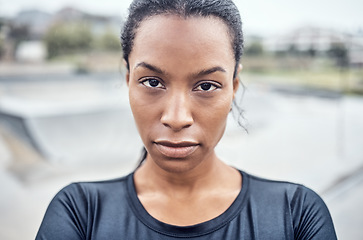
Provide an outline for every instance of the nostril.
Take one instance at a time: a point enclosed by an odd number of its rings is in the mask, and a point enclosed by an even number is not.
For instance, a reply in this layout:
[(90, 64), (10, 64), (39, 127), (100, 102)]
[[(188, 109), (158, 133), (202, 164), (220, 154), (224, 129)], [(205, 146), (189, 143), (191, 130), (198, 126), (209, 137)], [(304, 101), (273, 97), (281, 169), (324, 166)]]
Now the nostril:
[(176, 113), (168, 112), (164, 112), (164, 113), (161, 119), (161, 122), (164, 126), (169, 128), (175, 131), (179, 131), (183, 129), (191, 127), (194, 122), (193, 118), (190, 114), (185, 111), (182, 112), (180, 111)]
[(193, 123), (193, 121), (191, 121), (188, 119), (179, 119), (175, 118), (173, 119), (169, 119), (163, 118), (161, 121), (164, 126), (169, 128), (175, 131), (179, 131), (183, 129), (191, 127)]
[(161, 118), (161, 123), (165, 126), (175, 131), (179, 131), (185, 128), (189, 128), (194, 122), (191, 110), (191, 106), (192, 107), (190, 102), (184, 94), (172, 94), (171, 98), (168, 99), (165, 103)]

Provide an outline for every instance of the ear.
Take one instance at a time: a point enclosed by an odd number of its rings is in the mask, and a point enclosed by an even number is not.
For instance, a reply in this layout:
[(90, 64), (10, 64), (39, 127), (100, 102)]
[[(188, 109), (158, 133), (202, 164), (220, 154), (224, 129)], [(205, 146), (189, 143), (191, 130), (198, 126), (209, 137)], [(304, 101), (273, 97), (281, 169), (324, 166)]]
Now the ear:
[(125, 75), (125, 79), (126, 79), (127, 86), (129, 86), (130, 74), (129, 70), (128, 69)]
[(130, 72), (128, 68), (127, 69), (127, 64), (125, 60), (123, 60), (124, 66), (126, 70), (125, 78), (127, 85), (128, 86), (129, 86), (130, 76)]
[(234, 80), (233, 81), (233, 100), (235, 97), (235, 95), (239, 87), (240, 83), (239, 73), (240, 73), (243, 67), (242, 68), (242, 64), (239, 64), (238, 67), (236, 74), (236, 76)]

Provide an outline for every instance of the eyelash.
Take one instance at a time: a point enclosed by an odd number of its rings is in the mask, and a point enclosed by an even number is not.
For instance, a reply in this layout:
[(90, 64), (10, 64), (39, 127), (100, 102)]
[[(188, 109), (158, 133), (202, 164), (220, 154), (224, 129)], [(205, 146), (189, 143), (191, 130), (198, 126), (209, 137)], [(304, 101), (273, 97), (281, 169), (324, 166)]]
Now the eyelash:
[[(198, 84), (197, 87), (196, 86), (193, 90), (197, 91), (206, 92), (211, 92), (216, 90), (222, 87), (216, 84), (217, 83), (207, 82), (202, 82)], [(209, 90), (203, 90), (202, 87), (203, 84), (207, 84), (211, 86), (209, 87), (213, 90), (207, 89)]]
[[(193, 91), (207, 92), (211, 92), (216, 90), (222, 87), (218, 85), (218, 84), (210, 82), (200, 82), (194, 89), (193, 87)], [(139, 82), (142, 84), (146, 87), (151, 88), (156, 88), (165, 89), (165, 87), (161, 82), (161, 81), (155, 78), (149, 78)], [(203, 84), (205, 84), (209, 85), (210, 88), (206, 90), (205, 91), (202, 87)], [(152, 86), (149, 82), (153, 80), (155, 81), (154, 84), (157, 82), (157, 84), (156, 86)], [(159, 86), (160, 85), (162, 86)]]
[[(165, 87), (161, 82), (161, 81), (155, 78), (150, 78), (146, 79), (140, 82), (142, 84), (146, 87), (151, 88), (158, 88), (165, 89)], [(155, 86), (151, 86), (150, 81), (151, 81), (153, 80), (157, 81), (158, 84)], [(157, 86), (161, 85), (161, 87), (159, 87)]]

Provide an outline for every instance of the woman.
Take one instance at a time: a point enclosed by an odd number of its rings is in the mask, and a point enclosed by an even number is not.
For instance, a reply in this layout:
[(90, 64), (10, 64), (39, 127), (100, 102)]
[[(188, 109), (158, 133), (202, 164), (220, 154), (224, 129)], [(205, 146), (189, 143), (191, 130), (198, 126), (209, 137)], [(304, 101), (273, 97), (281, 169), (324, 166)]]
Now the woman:
[(122, 34), (122, 43), (127, 70), (126, 78), (129, 89), (130, 104), (138, 130), (145, 147), (145, 159), (135, 171), (126, 177), (109, 181), (88, 183), (77, 183), (70, 185), (57, 194), (50, 204), (36, 239), (208, 239), (336, 239), (331, 217), (322, 199), (309, 189), (297, 184), (260, 179), (226, 165), (216, 155), (214, 149), (224, 133), (228, 113), (231, 109), (239, 83), (238, 74), (241, 69), (240, 61), (243, 40), (240, 17), (237, 9), (231, 0), (134, 0), (130, 7), (130, 13)]

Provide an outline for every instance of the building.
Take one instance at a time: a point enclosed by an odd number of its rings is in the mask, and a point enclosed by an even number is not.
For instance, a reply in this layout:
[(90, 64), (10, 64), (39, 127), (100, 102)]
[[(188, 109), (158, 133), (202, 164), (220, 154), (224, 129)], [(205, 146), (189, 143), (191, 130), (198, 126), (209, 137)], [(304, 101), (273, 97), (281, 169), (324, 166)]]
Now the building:
[(16, 27), (23, 26), (27, 27), (29, 35), (29, 39), (26, 40), (39, 40), (43, 37), (50, 25), (53, 18), (51, 14), (42, 11), (36, 10), (25, 10), (20, 12), (12, 19), (12, 24), (16, 26)]
[(348, 34), (332, 29), (306, 26), (304, 27), (297, 28), (284, 34), (271, 37), (264, 40), (264, 44), (265, 50), (272, 52), (307, 52), (314, 56), (326, 56), (328, 52), (334, 44), (342, 44), (348, 51), (349, 62), (354, 65), (363, 65), (363, 34)]

